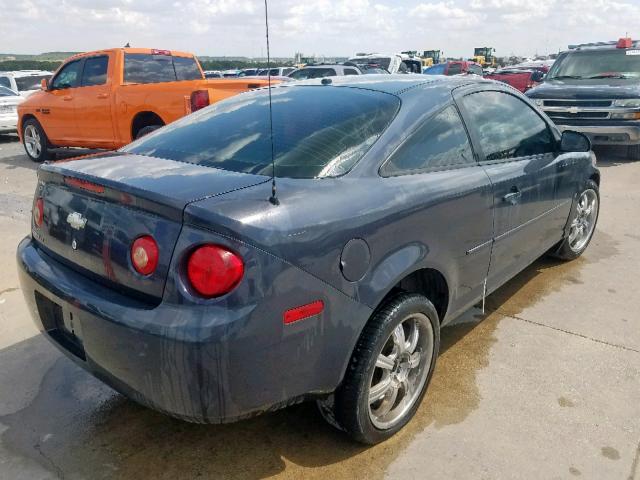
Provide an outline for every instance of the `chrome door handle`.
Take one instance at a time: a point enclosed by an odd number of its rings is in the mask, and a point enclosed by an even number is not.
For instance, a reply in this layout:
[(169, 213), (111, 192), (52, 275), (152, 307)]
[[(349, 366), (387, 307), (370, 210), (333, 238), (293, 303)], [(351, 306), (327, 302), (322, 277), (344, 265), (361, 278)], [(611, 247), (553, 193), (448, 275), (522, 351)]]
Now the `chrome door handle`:
[(104, 99), (108, 98), (109, 95), (106, 93), (101, 93), (97, 95), (97, 98), (100, 99)]
[(518, 189), (514, 187), (511, 192), (504, 195), (503, 198), (504, 201), (509, 203), (513, 205), (516, 205), (520, 199), (522, 195), (522, 194)]
[(63, 99), (65, 101), (71, 101), (73, 97), (69, 96), (64, 96)]

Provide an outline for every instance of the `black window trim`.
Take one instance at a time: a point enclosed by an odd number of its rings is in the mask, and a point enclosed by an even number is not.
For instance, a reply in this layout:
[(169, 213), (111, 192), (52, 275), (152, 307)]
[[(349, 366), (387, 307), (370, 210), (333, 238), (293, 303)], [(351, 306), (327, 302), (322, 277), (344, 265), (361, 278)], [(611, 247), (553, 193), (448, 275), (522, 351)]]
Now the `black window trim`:
[[(378, 169), (378, 175), (383, 178), (390, 178), (445, 171), (474, 167), (479, 165), (478, 158), (469, 130), (459, 108), (455, 101), (450, 101), (440, 108), (429, 113), (416, 123), (416, 125), (400, 142), (380, 165)], [(426, 123), (450, 107), (453, 107), (457, 113), (465, 131), (469, 145), (473, 158), (473, 162), (448, 165), (435, 166), (418, 169), (409, 170), (405, 170), (391, 174), (383, 171), (384, 168), (392, 158), (411, 138)]]
[[(82, 70), (80, 76), (80, 84), (76, 87), (72, 87), (74, 88), (95, 87), (107, 85), (109, 82), (108, 67), (109, 69), (110, 59), (109, 54), (105, 53), (100, 54), (92, 55), (91, 56), (83, 57), (82, 62), (83, 60)], [(101, 57), (107, 57), (107, 70), (106, 75), (105, 82), (101, 84), (87, 85), (83, 85), (84, 76), (84, 72), (86, 64), (86, 61), (90, 59), (98, 58)]]
[(512, 91), (494, 86), (487, 86), (480, 88), (475, 86), (470, 89), (459, 87), (462, 91), (456, 92), (454, 89), (454, 100), (466, 126), (468, 122), (471, 126), (467, 130), (472, 142), (476, 146), (473, 150), (477, 152), (476, 160), (481, 165), (490, 165), (523, 161), (549, 154), (538, 154), (519, 157), (505, 158), (490, 160), (486, 160), (486, 155), (481, 146), (480, 138), (476, 129), (469, 120), (469, 114), (461, 100), (465, 97), (478, 93), (485, 92), (497, 92), (512, 96), (519, 100), (531, 109), (545, 124), (549, 132), (556, 142), (556, 148), (553, 152), (557, 154), (559, 150), (559, 135), (555, 126), (542, 115), (530, 102), (526, 97), (523, 99)]

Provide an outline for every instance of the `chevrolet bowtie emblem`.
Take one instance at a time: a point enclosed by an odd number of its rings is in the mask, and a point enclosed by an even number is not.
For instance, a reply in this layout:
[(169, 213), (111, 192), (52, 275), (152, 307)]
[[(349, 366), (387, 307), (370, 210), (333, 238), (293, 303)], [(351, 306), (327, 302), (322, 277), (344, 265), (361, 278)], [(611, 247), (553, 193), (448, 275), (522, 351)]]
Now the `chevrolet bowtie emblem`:
[(87, 223), (87, 219), (83, 217), (79, 212), (73, 212), (68, 215), (66, 220), (73, 229), (78, 230), (83, 229)]

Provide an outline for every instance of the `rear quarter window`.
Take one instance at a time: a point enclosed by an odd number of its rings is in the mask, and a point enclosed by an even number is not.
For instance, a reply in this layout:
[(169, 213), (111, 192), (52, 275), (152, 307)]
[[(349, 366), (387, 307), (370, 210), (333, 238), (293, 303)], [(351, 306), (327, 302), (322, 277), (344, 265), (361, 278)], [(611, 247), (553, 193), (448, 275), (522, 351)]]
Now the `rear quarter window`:
[(194, 57), (182, 57), (167, 55), (137, 54), (130, 54), (125, 54), (124, 81), (128, 83), (139, 83), (143, 84), (191, 80), (202, 79), (202, 75)]
[(193, 57), (173, 57), (173, 61), (177, 80), (195, 80), (202, 79), (202, 75), (197, 63), (196, 59)]

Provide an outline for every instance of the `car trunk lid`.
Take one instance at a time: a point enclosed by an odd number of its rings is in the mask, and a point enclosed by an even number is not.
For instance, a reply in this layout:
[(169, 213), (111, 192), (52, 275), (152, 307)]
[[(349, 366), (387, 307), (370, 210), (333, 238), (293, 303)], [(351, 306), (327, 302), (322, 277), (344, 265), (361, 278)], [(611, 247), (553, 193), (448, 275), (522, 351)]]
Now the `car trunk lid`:
[[(182, 226), (182, 217), (185, 206), (191, 202), (237, 190), (268, 181), (264, 176), (237, 173), (181, 162), (150, 157), (114, 153), (43, 165), (39, 171), (36, 198), (43, 198), (44, 220), (40, 227), (32, 224), (33, 237), (45, 251), (58, 260), (105, 284), (151, 301), (162, 296), (172, 254)], [(159, 247), (159, 261), (156, 270), (148, 276), (141, 275), (133, 269), (130, 258), (130, 249), (134, 239), (144, 235), (152, 235)]]

